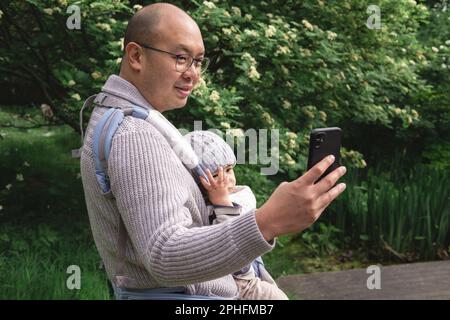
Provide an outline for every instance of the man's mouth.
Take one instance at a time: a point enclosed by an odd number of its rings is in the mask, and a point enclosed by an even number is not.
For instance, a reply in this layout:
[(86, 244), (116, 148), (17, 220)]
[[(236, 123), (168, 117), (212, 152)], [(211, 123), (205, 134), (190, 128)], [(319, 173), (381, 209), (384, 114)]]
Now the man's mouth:
[(182, 98), (184, 98), (188, 96), (192, 90), (192, 87), (188, 86), (177, 86), (175, 87), (177, 91)]

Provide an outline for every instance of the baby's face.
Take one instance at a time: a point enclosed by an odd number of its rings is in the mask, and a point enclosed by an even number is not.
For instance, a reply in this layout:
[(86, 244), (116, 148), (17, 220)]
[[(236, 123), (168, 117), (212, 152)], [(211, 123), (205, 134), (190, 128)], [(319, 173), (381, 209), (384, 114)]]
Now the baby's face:
[[(229, 166), (224, 167), (224, 178), (227, 178), (228, 180), (228, 191), (231, 192), (235, 189), (236, 184), (236, 180), (234, 172), (233, 167), (232, 165), (227, 165)], [(218, 174), (217, 172), (212, 176), (215, 178), (217, 178)]]

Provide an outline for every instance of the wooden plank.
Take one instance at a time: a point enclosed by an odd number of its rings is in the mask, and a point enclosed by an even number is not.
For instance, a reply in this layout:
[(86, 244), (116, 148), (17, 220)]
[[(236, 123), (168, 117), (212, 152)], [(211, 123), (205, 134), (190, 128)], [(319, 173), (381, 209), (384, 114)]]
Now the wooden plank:
[(292, 295), (297, 299), (303, 300), (332, 299), (347, 299), (351, 300), (358, 299), (362, 300), (373, 299), (386, 299), (390, 300), (409, 299), (443, 299), (450, 300), (450, 261), (440, 261), (436, 262), (429, 262), (380, 267), (380, 271), (381, 289), (368, 289), (367, 282), (372, 273), (367, 273), (367, 269), (357, 269), (335, 272), (315, 273), (311, 274), (283, 276), (277, 279), (278, 285), (287, 293)]

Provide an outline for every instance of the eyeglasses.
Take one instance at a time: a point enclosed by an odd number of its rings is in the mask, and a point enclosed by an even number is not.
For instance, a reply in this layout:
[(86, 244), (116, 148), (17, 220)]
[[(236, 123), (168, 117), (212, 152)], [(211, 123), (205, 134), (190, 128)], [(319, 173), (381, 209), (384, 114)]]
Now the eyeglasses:
[(200, 73), (204, 73), (208, 66), (210, 61), (208, 58), (204, 57), (199, 59), (195, 58), (188, 54), (177, 54), (159, 49), (148, 46), (148, 45), (136, 42), (136, 43), (146, 49), (153, 50), (158, 52), (165, 53), (170, 55), (176, 59), (176, 63), (175, 68), (177, 72), (184, 73), (194, 64), (195, 69)]

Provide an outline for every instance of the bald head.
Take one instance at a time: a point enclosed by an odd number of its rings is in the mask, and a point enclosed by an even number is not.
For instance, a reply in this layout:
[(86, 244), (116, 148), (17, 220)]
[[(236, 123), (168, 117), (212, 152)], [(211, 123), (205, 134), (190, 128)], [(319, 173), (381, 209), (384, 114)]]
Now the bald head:
[(157, 3), (155, 4), (147, 5), (136, 13), (132, 17), (128, 24), (124, 40), (124, 47), (126, 47), (129, 42), (146, 43), (154, 43), (159, 38), (163, 35), (161, 34), (166, 28), (163, 22), (171, 21), (174, 19), (179, 20), (180, 18), (196, 26), (195, 21), (183, 10), (171, 4), (165, 3)]
[[(135, 86), (146, 100), (155, 108), (161, 112), (172, 109), (182, 107), (186, 104), (188, 97), (200, 78), (200, 71), (189, 57), (194, 58), (197, 62), (203, 60), (205, 50), (200, 29), (193, 19), (185, 12), (174, 5), (163, 3), (159, 3), (146, 6), (135, 14), (131, 19), (128, 25), (125, 38), (124, 51), (119, 76), (126, 80)], [(190, 63), (187, 70), (180, 72), (179, 64)]]

